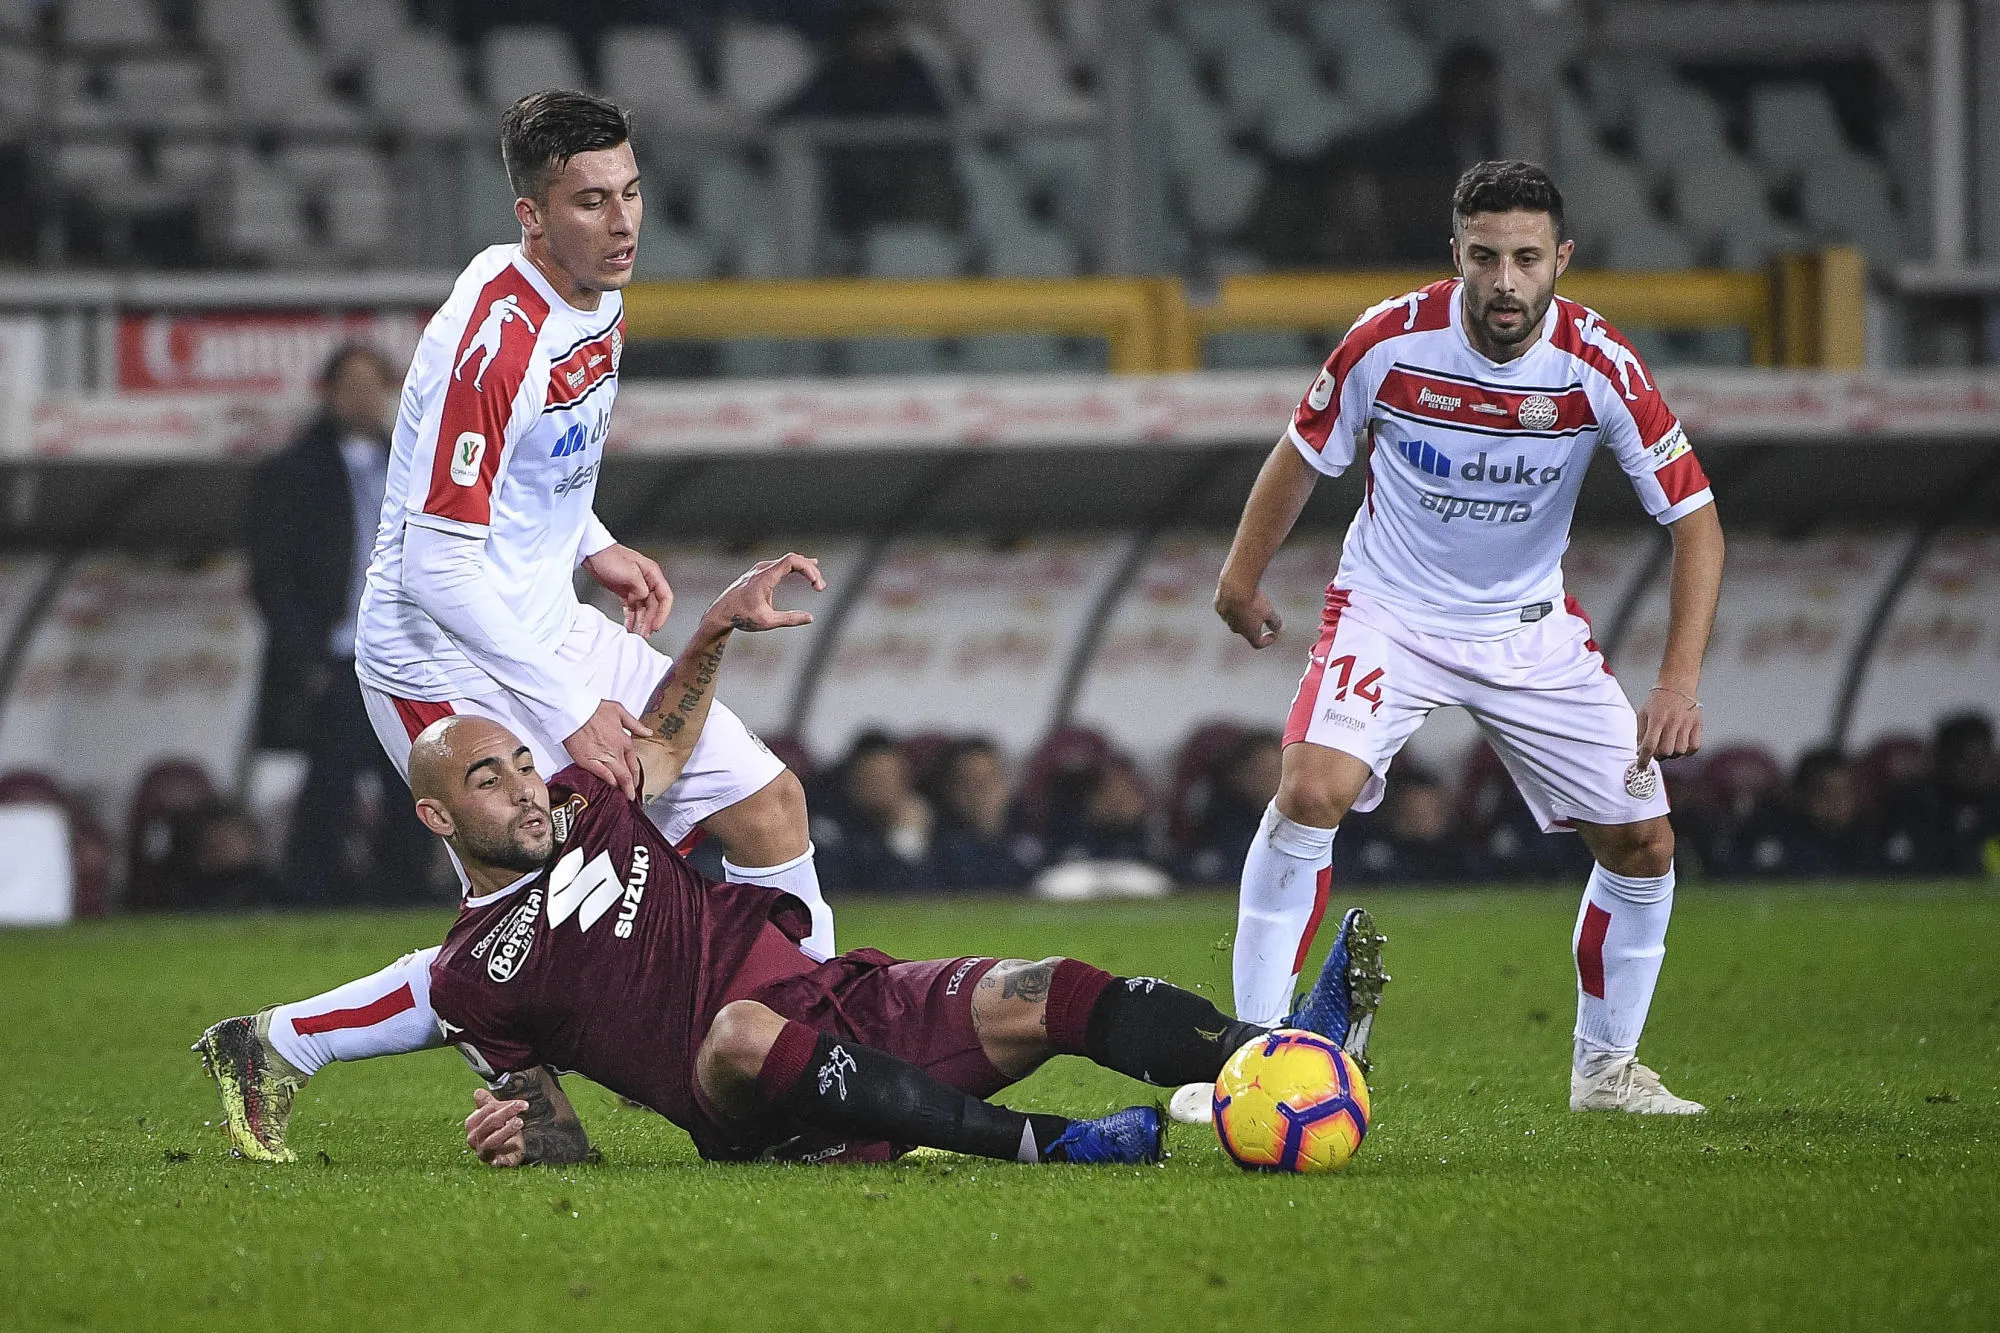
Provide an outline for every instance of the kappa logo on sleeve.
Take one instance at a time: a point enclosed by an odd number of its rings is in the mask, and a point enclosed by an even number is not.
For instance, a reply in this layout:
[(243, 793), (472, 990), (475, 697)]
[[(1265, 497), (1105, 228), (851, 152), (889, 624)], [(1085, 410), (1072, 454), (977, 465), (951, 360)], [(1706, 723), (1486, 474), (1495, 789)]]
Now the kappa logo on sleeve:
[(460, 434), (453, 446), (449, 474), (454, 483), (462, 487), (470, 487), (476, 485), (480, 477), (481, 465), (487, 445), (486, 437), (478, 432), (468, 431)]

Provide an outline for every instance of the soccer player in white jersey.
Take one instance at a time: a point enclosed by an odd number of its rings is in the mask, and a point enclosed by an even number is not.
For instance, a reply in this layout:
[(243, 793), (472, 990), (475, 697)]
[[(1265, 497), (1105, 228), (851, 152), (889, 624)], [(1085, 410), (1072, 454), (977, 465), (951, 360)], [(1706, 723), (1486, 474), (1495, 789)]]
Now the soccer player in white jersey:
[[(640, 786), (633, 735), (648, 735), (637, 720), (670, 662), (645, 639), (666, 621), (672, 594), (657, 564), (617, 543), (592, 511), (624, 345), (621, 289), (631, 280), (642, 215), (640, 183), (625, 111), (588, 94), (553, 90), (524, 97), (503, 116), (502, 155), (516, 194), (521, 243), (490, 247), (470, 263), (427, 328), (404, 384), (384, 509), (360, 610), (356, 666), (377, 736), (406, 777), (413, 738), (439, 716), (470, 713), (496, 720), (526, 741), (541, 772), (577, 764), (630, 797)], [(234, 1139), (245, 1156), (289, 1161), (282, 1139), (292, 1090), (326, 1063), (420, 1050), (444, 1041), (427, 997), (433, 947), (322, 995), (215, 1026), (197, 1044), (221, 1083)], [(683, 843), (699, 825), (722, 842), (729, 879), (791, 892), (812, 909), (811, 950), (833, 954), (832, 916), (818, 888), (800, 782), (719, 702), (685, 772), (648, 810), (669, 842)], [(577, 601), (571, 579), (579, 565), (624, 603), (623, 627)]]
[[(1286, 729), (1281, 784), (1244, 864), (1233, 964), (1237, 1017), (1266, 1024), (1283, 1015), (1329, 896), (1331, 848), (1343, 816), (1378, 804), (1392, 758), (1433, 708), (1464, 705), (1497, 750), (1544, 829), (1579, 832), (1595, 859), (1573, 935), (1578, 994), (1571, 1109), (1691, 1114), (1704, 1108), (1667, 1090), (1635, 1056), (1662, 962), (1674, 887), (1673, 836), (1656, 759), (1693, 753), (1702, 742), (1698, 682), (1720, 587), (1724, 540), (1706, 478), (1639, 356), (1597, 313), (1554, 294), (1571, 254), (1559, 192), (1545, 170), (1523, 162), (1486, 162), (1467, 170), (1454, 190), (1452, 252), (1458, 276), (1381, 304), (1360, 318), (1328, 360), (1254, 484), (1218, 584), (1216, 611), (1256, 649), (1271, 645), (1282, 625), (1258, 583), (1321, 476), (1363, 465), (1367, 482)], [(1585, 469), (1598, 445), (1607, 446), (1673, 544), (1669, 633), (1658, 677), (1636, 713), (1599, 652), (1581, 607), (1565, 594), (1560, 562)]]

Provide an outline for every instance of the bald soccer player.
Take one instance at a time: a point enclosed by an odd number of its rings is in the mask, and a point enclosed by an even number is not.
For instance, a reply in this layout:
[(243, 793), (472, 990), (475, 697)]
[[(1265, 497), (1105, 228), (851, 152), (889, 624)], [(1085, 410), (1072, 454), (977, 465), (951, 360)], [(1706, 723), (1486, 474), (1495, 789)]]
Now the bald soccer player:
[[(1074, 1054), (1158, 1086), (1213, 1079), (1230, 1054), (1268, 1029), (1230, 1020), (1205, 999), (1154, 978), (1121, 978), (1067, 957), (1035, 961), (969, 956), (909, 963), (866, 948), (824, 959), (800, 944), (812, 926), (805, 903), (781, 890), (705, 880), (646, 818), (645, 802), (676, 779), (701, 734), (730, 635), (809, 623), (808, 613), (776, 609), (772, 592), (791, 575), (823, 587), (815, 561), (794, 555), (756, 566), (717, 600), (649, 704), (637, 747), (643, 778), (636, 800), (574, 764), (544, 782), (525, 743), (498, 722), (466, 715), (438, 720), (416, 739), (410, 773), (420, 819), (453, 848), (468, 876), (470, 892), (431, 969), (431, 998), (449, 1037), (488, 1081), (465, 1125), (469, 1145), (492, 1166), (586, 1161), (592, 1149), (554, 1070), (575, 1071), (668, 1117), (712, 1160), (886, 1161), (916, 1145), (1021, 1162), (1153, 1162), (1161, 1153), (1163, 1116), (1150, 1104), (1087, 1120), (1013, 1111), (984, 1100), (1059, 1054)], [(1293, 1022), (1341, 1042), (1373, 1009), (1380, 992), (1351, 987), (1339, 947)]]

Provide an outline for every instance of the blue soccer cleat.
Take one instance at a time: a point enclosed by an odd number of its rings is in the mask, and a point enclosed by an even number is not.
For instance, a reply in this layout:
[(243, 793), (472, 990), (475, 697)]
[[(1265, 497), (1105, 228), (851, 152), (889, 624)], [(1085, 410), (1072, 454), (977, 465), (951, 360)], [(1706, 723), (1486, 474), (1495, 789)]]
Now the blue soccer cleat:
[(1043, 1161), (1076, 1164), (1156, 1164), (1163, 1158), (1165, 1140), (1165, 1118), (1157, 1106), (1134, 1106), (1096, 1119), (1076, 1120), (1042, 1152)]
[(1387, 938), (1378, 932), (1368, 910), (1354, 907), (1345, 914), (1316, 982), (1299, 1000), (1296, 1011), (1284, 1020), (1281, 1026), (1312, 1032), (1338, 1043), (1366, 1072), (1371, 1069), (1367, 1048), (1373, 1021), (1389, 976), (1383, 969), (1381, 951)]

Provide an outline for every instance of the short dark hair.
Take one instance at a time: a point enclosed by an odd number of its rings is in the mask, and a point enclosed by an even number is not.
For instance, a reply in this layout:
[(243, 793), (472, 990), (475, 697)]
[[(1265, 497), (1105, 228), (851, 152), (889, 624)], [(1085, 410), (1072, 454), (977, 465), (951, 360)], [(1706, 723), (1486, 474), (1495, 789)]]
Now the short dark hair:
[(1453, 191), (1452, 204), (1455, 225), (1480, 213), (1522, 210), (1545, 212), (1551, 217), (1559, 241), (1566, 237), (1563, 197), (1548, 171), (1537, 164), (1517, 160), (1479, 161), (1460, 176)]
[(517, 197), (543, 198), (552, 179), (578, 154), (617, 147), (630, 139), (630, 113), (607, 100), (574, 90), (546, 90), (527, 95), (512, 105), (502, 116), (501, 158)]
[(322, 389), (328, 388), (351, 360), (358, 358), (372, 361), (385, 380), (393, 382), (400, 378), (386, 353), (373, 343), (352, 338), (336, 346), (323, 363), (316, 382)]

